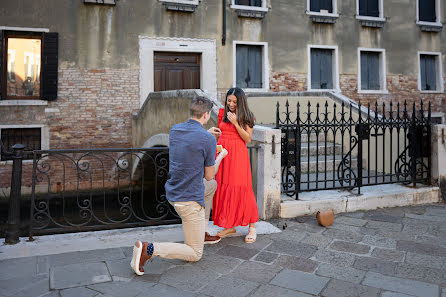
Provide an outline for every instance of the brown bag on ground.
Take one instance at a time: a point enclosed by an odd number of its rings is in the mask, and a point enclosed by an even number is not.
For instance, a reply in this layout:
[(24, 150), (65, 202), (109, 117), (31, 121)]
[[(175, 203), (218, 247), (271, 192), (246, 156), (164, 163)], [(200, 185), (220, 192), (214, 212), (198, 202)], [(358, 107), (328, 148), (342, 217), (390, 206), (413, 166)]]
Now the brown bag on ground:
[(318, 211), (316, 216), (317, 218), (318, 223), (322, 226), (331, 226), (334, 220), (334, 214), (333, 210), (327, 210), (325, 211)]

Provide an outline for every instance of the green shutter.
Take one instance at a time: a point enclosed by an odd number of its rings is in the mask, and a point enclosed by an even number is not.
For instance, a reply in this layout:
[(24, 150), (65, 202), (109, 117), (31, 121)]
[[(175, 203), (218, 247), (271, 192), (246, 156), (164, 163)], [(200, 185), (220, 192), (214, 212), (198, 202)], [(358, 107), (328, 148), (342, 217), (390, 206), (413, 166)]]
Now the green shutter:
[(58, 71), (58, 33), (43, 33), (43, 45), (42, 78), (42, 99), (49, 100), (53, 100), (57, 99), (57, 93)]

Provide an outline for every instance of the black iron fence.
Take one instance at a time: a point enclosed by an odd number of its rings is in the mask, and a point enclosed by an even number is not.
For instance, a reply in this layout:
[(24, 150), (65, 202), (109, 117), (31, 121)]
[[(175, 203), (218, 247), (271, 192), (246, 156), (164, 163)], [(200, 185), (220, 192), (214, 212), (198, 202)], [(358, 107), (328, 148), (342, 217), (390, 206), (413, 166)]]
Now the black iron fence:
[(289, 196), (298, 198), (298, 192), (340, 188), (349, 189), (358, 188), (358, 194), (362, 186), (392, 183), (413, 183), (429, 183), (431, 174), (431, 152), (430, 148), (431, 134), (430, 124), (431, 118), (431, 107), (429, 102), (427, 112), (421, 100), (418, 109), (414, 103), (410, 111), (406, 102), (402, 105), (390, 103), (388, 109), (384, 103), (379, 107), (377, 102), (372, 109), (369, 103), (366, 107), (341, 104), (311, 104), (309, 101), (302, 111), (299, 101), (292, 112), (288, 100), (283, 111), (277, 102), (276, 121), (276, 128), (281, 129), (282, 135), (282, 150), (281, 154), (282, 170), (281, 191)]

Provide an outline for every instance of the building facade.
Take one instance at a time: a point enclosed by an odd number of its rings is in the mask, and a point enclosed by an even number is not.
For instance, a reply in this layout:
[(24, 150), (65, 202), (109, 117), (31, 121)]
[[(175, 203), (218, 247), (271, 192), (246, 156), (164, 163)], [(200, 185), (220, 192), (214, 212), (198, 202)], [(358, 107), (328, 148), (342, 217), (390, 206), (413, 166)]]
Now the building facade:
[[(203, 89), (211, 96), (219, 98), (231, 87), (240, 86), (248, 92), (276, 92), (332, 90), (362, 103), (384, 102), (388, 103), (430, 101), (434, 112), (446, 111), (445, 78), (446, 32), (442, 24), (446, 15), (446, 5), (440, 0), (194, 0), (49, 0), (42, 2), (28, 0), (2, 1), (0, 8), (1, 55), (0, 134), (3, 143), (8, 150), (14, 143), (20, 142), (33, 149), (108, 147), (131, 147), (132, 113), (137, 112), (151, 92), (178, 89)], [(9, 186), (11, 161), (2, 153), (0, 164), (0, 188)], [(31, 163), (24, 168), (25, 175), (31, 172)]]

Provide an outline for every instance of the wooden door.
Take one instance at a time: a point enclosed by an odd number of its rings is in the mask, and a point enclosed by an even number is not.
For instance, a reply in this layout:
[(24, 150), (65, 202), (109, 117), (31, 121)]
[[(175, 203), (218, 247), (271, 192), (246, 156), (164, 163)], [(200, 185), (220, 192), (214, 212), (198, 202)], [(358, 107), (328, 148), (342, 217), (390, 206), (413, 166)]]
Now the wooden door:
[(181, 89), (200, 89), (200, 66), (201, 54), (193, 53), (160, 52), (154, 52), (154, 91), (176, 90)]

